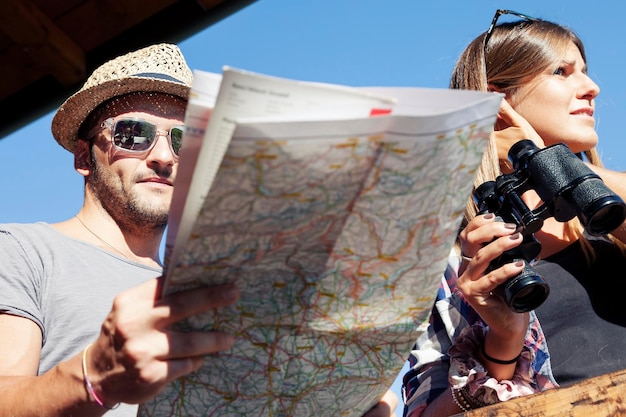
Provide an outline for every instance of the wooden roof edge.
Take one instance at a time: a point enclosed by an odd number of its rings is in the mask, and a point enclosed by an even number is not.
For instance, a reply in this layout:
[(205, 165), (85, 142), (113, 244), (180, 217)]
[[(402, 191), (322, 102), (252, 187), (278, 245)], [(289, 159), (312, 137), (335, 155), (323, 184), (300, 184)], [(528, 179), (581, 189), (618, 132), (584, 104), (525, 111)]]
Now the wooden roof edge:
[[(86, 76), (102, 63), (109, 59), (127, 52), (153, 43), (164, 42), (178, 43), (204, 29), (255, 2), (255, 0), (224, 0), (218, 3), (210, 0), (199, 0), (195, 2), (181, 2), (177, 3), (119, 35), (95, 49), (86, 53)], [(0, 112), (3, 116), (0, 120), (0, 139), (31, 123), (55, 109), (68, 97), (80, 88), (85, 79), (70, 85), (61, 85), (55, 77), (49, 76), (0, 101)], [(184, 18), (187, 23), (183, 25), (172, 25), (171, 22), (180, 22)], [(156, 26), (159, 30), (155, 31)]]

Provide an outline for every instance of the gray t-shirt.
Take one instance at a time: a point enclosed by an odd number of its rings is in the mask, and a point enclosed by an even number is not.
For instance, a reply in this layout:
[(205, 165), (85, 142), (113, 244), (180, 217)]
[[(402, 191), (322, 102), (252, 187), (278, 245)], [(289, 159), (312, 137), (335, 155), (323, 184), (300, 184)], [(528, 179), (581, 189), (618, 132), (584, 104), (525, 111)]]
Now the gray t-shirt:
[[(139, 264), (84, 242), (70, 238), (45, 223), (0, 225), (0, 313), (8, 313), (30, 319), (40, 327), (43, 340), (39, 373), (44, 373), (57, 364), (72, 357), (80, 352), (98, 336), (101, 325), (111, 308), (114, 297), (119, 293), (160, 275), (162, 271)], [(106, 416), (125, 417), (136, 416), (137, 406), (122, 405), (114, 411), (108, 412)]]

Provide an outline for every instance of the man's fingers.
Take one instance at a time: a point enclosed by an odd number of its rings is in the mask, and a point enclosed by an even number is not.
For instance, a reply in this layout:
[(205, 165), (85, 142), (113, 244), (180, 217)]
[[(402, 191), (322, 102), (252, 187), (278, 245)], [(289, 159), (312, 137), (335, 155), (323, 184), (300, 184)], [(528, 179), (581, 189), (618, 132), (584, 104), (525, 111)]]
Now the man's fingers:
[(153, 360), (165, 360), (185, 358), (207, 355), (230, 349), (235, 343), (234, 335), (219, 331), (204, 331), (182, 332), (167, 330), (165, 331), (147, 333), (141, 338), (129, 340), (125, 343), (123, 353), (124, 357), (123, 361), (126, 366), (139, 368)]
[(195, 315), (216, 308), (224, 307), (232, 304), (238, 300), (239, 294), (237, 287), (230, 284), (197, 288), (167, 295), (157, 302), (156, 311), (160, 318), (162, 325), (168, 325), (190, 316)]

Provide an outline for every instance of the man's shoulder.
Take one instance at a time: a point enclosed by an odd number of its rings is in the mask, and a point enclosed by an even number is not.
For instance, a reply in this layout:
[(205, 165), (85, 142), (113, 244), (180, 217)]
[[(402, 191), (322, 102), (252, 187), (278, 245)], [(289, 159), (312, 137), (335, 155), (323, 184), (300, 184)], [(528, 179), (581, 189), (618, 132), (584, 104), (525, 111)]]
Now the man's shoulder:
[(44, 228), (48, 229), (51, 228), (50, 224), (45, 222), (36, 222), (32, 223), (0, 223), (0, 230), (23, 230), (40, 229)]
[(17, 245), (23, 247), (44, 247), (53, 245), (57, 245), (69, 239), (49, 224), (42, 222), (36, 223), (4, 223), (0, 224), (0, 246), (7, 247), (7, 245)]
[(12, 235), (17, 237), (22, 236), (32, 236), (55, 235), (59, 234), (50, 224), (43, 222), (38, 222), (36, 223), (0, 223), (0, 234)]

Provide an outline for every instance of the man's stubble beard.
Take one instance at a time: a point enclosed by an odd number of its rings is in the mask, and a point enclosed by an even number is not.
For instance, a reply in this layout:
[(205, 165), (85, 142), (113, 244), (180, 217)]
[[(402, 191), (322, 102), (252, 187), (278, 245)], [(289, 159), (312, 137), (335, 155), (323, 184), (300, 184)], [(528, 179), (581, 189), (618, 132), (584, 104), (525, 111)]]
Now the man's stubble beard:
[(99, 164), (92, 157), (90, 174), (87, 178), (87, 184), (95, 198), (99, 201), (103, 209), (109, 214), (122, 230), (130, 231), (134, 234), (154, 235), (156, 233), (162, 233), (167, 225), (169, 205), (158, 207), (154, 204), (150, 204), (126, 188), (120, 179), (103, 170)]

